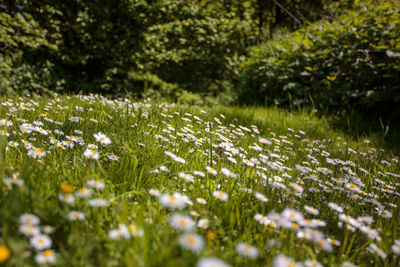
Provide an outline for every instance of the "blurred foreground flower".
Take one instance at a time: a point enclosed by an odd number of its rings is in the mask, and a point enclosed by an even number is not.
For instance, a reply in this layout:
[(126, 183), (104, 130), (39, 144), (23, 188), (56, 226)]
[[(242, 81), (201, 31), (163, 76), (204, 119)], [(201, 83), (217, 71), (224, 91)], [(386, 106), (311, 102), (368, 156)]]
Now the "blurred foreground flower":
[(6, 247), (2, 245), (0, 245), (0, 263), (4, 262), (5, 261), (9, 258), (11, 254), (10, 250)]

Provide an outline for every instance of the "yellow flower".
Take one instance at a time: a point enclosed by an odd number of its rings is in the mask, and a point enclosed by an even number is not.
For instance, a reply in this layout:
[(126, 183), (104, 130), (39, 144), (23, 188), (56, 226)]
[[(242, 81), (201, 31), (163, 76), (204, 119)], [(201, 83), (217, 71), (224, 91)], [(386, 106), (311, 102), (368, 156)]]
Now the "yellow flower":
[(10, 257), (11, 253), (9, 249), (7, 247), (0, 245), (0, 263), (5, 261)]
[(211, 240), (214, 239), (215, 235), (215, 233), (214, 232), (210, 230), (210, 232), (209, 230), (206, 234), (206, 238), (207, 240)]
[(72, 186), (71, 186), (67, 184), (62, 183), (61, 185), (60, 183), (60, 187), (62, 191), (69, 193), (71, 193), (73, 190)]

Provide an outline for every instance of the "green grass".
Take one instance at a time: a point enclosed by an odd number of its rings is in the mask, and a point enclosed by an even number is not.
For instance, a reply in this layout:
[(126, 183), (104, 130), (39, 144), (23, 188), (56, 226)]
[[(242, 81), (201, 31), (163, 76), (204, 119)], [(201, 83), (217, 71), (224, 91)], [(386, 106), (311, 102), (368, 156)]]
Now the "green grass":
[[(62, 96), (53, 98), (17, 98), (10, 101), (1, 99), (0, 118), (12, 122), (11, 126), (1, 126), (0, 148), (0, 244), (11, 250), (11, 256), (3, 262), (9, 266), (35, 265), (35, 257), (38, 253), (29, 242), (30, 238), (21, 233), (19, 217), (27, 212), (39, 216), (41, 232), (46, 232), (45, 226), (51, 226), (54, 230), (48, 234), (52, 241), (51, 247), (57, 255), (54, 265), (63, 266), (193, 266), (203, 257), (218, 257), (233, 266), (270, 266), (277, 255), (281, 253), (298, 261), (315, 260), (326, 266), (339, 265), (346, 261), (361, 265), (394, 266), (400, 257), (391, 251), (395, 240), (399, 240), (398, 176), (400, 165), (392, 150), (383, 150), (380, 135), (362, 136), (356, 139), (331, 128), (328, 120), (306, 111), (290, 112), (274, 108), (256, 108), (181, 106), (171, 104), (120, 100), (113, 101), (98, 97)], [(193, 231), (204, 238), (205, 246), (197, 254), (180, 246), (178, 240), (183, 233), (170, 225), (170, 217), (176, 213), (186, 214), (196, 222), (203, 218), (210, 220), (208, 229), (197, 227)], [(291, 220), (280, 214), (286, 208), (296, 209), (307, 219), (319, 219), (325, 222), (311, 240), (302, 239), (297, 236), (299, 231), (306, 229), (303, 219)], [(194, 204), (181, 209), (172, 210), (160, 204), (159, 199), (149, 194), (149, 189), (157, 189), (162, 193), (178, 192), (187, 195)], [(134, 224), (143, 230), (143, 235), (121, 240), (113, 240), (109, 233), (121, 224)], [(342, 213), (359, 220), (352, 221), (355, 231), (346, 230), (346, 223), (338, 227), (340, 213), (328, 207), (329, 201), (345, 208)], [(256, 259), (244, 258), (234, 249), (240, 241), (255, 247), (260, 252)], [(104, 182), (104, 189), (92, 189), (93, 194), (86, 198), (78, 198), (76, 194), (81, 187), (91, 188), (86, 182), (93, 179)], [(27, 123), (42, 122), (47, 135), (34, 130), (29, 133), (21, 133), (22, 118)], [(97, 144), (99, 159), (88, 159), (83, 154), (89, 144)], [(56, 145), (71, 136), (83, 137), (71, 148), (61, 148)], [(268, 215), (280, 228), (261, 224), (254, 218), (256, 214)], [(89, 199), (102, 198), (108, 201), (109, 206), (96, 208), (89, 205)], [(17, 173), (24, 182), (23, 186), (7, 184), (5, 179)], [(27, 156), (32, 147), (43, 149), (47, 154), (40, 159)], [(373, 242), (388, 255), (385, 259), (366, 249)], [(96, 141), (94, 135), (100, 131), (111, 139), (111, 144), (103, 145)], [(73, 210), (84, 212), (85, 218), (81, 221), (71, 221), (67, 215)], [(68, 192), (76, 197), (72, 205), (60, 200), (59, 195)], [(339, 243), (326, 251), (320, 247), (329, 237)], [(215, 190), (226, 192), (229, 200), (223, 201), (212, 196)], [(360, 216), (370, 216), (373, 221), (368, 228), (362, 227)], [(180, 171), (194, 176), (193, 183), (178, 177)], [(306, 213), (305, 205), (319, 209), (319, 216)], [(186, 163), (179, 163), (166, 154), (166, 150), (184, 159)], [(220, 171), (225, 167), (239, 177), (228, 177)], [(258, 159), (256, 166), (248, 166), (242, 159)], [(369, 230), (379, 233), (379, 240), (370, 239), (372, 235), (363, 233)], [(377, 206), (393, 215), (385, 218), (376, 210)], [(205, 170), (206, 166), (211, 166), (218, 171), (216, 177)], [(263, 202), (254, 197), (257, 192), (268, 198), (268, 202)], [(309, 167), (309, 173), (300, 172), (296, 165)], [(304, 193), (296, 193), (292, 183), (302, 187)], [(204, 198), (207, 202), (206, 206), (199, 204), (195, 198)], [(228, 160), (228, 151), (237, 160), (236, 164)], [(194, 171), (204, 171), (205, 177), (195, 176)], [(70, 121), (72, 116), (84, 118), (78, 122)], [(170, 172), (158, 171), (160, 166), (166, 166)], [(109, 155), (116, 155), (120, 161), (109, 160)], [(63, 131), (65, 135), (56, 135), (55, 129)], [(18, 147), (11, 147), (10, 140), (18, 143)], [(224, 142), (224, 138), (230, 139), (231, 147)], [(280, 168), (270, 167), (274, 161)], [(322, 167), (330, 168), (324, 175)], [(251, 194), (242, 188), (252, 189)], [(62, 126), (51, 121), (61, 121)], [(336, 159), (335, 164), (326, 159)], [(360, 191), (347, 188), (359, 187)]]

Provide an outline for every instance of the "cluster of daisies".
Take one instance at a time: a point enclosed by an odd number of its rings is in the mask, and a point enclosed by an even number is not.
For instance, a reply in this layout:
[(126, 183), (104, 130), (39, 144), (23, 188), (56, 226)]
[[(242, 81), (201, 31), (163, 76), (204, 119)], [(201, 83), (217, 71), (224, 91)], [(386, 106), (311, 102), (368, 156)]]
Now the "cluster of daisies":
[[(2, 103), (5, 112), (0, 113), (0, 132), (7, 140), (6, 153), (22, 153), (42, 164), (61, 153), (79, 153), (79, 164), (96, 169), (96, 162), (101, 162), (107, 172), (107, 166), (121, 164), (127, 147), (120, 148), (112, 134), (118, 131), (117, 126), (98, 127), (102, 123), (93, 118), (96, 111), (85, 104), (101, 102), (122, 116), (122, 120), (135, 118), (137, 123), (129, 125), (131, 130), (127, 135), (142, 136), (135, 141), (140, 150), (150, 146), (159, 163), (151, 166), (147, 165), (146, 158), (137, 158), (143, 168), (141, 176), (151, 185), (139, 189), (148, 193), (137, 199), (139, 205), (153, 205), (160, 208), (160, 217), (167, 218), (165, 222), (159, 221), (175, 236), (179, 249), (196, 257), (198, 267), (224, 267), (236, 264), (227, 256), (214, 253), (210, 244), (216, 238), (233, 245), (235, 256), (251, 264), (261, 264), (267, 257), (273, 266), (320, 266), (329, 255), (357, 254), (357, 245), (373, 259), (398, 261), (400, 253), (400, 241), (393, 230), (399, 198), (399, 159), (371, 146), (367, 139), (362, 147), (354, 148), (340, 138), (318, 140), (308, 139), (305, 131), (288, 128), (284, 134), (277, 134), (269, 129), (260, 129), (255, 125), (246, 126), (225, 122), (226, 118), (223, 114), (211, 117), (204, 109), (190, 113), (179, 110), (175, 105), (163, 104), (153, 105), (146, 102), (134, 103), (127, 99), (115, 100), (89, 96), (78, 96), (74, 98), (83, 102), (82, 106), (66, 107), (60, 97), (48, 101), (44, 107), (32, 100), (26, 102), (9, 100)], [(113, 202), (104, 198), (106, 190), (112, 191), (119, 187), (108, 187), (109, 181), (105, 177), (79, 181), (79, 188), (60, 182), (55, 194), (66, 212), (65, 216), (74, 225), (86, 219), (85, 211), (88, 206), (95, 211), (111, 206)], [(29, 243), (36, 252), (34, 258), (37, 263), (53, 263), (58, 259), (49, 236), (54, 230), (51, 226), (39, 227), (39, 217), (32, 214), (24, 214), (19, 219), (19, 232), (29, 238)], [(137, 224), (129, 218), (118, 218), (119, 222), (113, 223), (105, 229), (107, 242), (116, 242), (146, 236), (145, 228), (141, 221)], [(243, 221), (242, 233), (218, 220), (232, 203), (238, 203), (230, 222)], [(28, 179), (15, 171), (2, 180), (8, 189), (26, 186)], [(296, 249), (305, 244), (310, 250), (298, 261), (295, 250), (282, 254), (288, 236)], [(223, 239), (215, 234), (222, 226), (227, 236)], [(39, 113), (37, 118), (27, 120), (23, 115)], [(114, 191), (116, 198), (130, 194)], [(64, 111), (68, 111), (64, 121), (58, 120)], [(114, 119), (103, 111), (108, 123)], [(344, 261), (342, 266), (355, 266), (350, 262)]]
[[(88, 187), (82, 187), (75, 191), (71, 185), (63, 183), (60, 186), (61, 192), (57, 195), (60, 201), (69, 205), (72, 206), (75, 204), (76, 200), (88, 198), (93, 195), (93, 190), (99, 191), (105, 188), (104, 182), (97, 180), (91, 179), (86, 182)], [(87, 202), (91, 207), (95, 208), (108, 207), (109, 205), (108, 201), (103, 198), (90, 198)], [(83, 211), (72, 210), (68, 213), (67, 218), (71, 221), (81, 221), (85, 219), (85, 215)]]
[(36, 252), (34, 259), (39, 264), (51, 263), (55, 262), (57, 257), (55, 251), (51, 249), (52, 244), (52, 240), (49, 236), (49, 234), (53, 233), (54, 229), (52, 226), (45, 226), (41, 227), (39, 226), (40, 220), (36, 215), (32, 214), (22, 214), (19, 218), (19, 232), (29, 238), (29, 243)]
[[(224, 115), (214, 118), (214, 122), (207, 121), (186, 112), (183, 119), (187, 123), (181, 128), (172, 127), (174, 116), (164, 115), (164, 126), (154, 137), (167, 149), (169, 144), (173, 153), (166, 149), (165, 154), (174, 161), (183, 164), (181, 170), (177, 173), (177, 177), (188, 183), (194, 183), (199, 180), (207, 181), (206, 176), (215, 181), (229, 183), (233, 181), (242, 192), (246, 192), (262, 203), (267, 203), (271, 194), (278, 205), (290, 205), (296, 208), (285, 208), (280, 213), (273, 210), (267, 215), (256, 213), (253, 218), (259, 223), (275, 231), (286, 229), (295, 232), (298, 239), (314, 244), (316, 248), (329, 253), (336, 252), (341, 245), (340, 237), (336, 240), (332, 235), (332, 231), (326, 231), (327, 223), (330, 229), (342, 229), (354, 233), (359, 230), (369, 240), (368, 251), (386, 260), (387, 254), (379, 245), (384, 243), (381, 236), (382, 228), (373, 228), (376, 218), (390, 219), (392, 214), (391, 210), (396, 209), (399, 193), (395, 190), (400, 184), (395, 182), (400, 176), (392, 172), (379, 170), (373, 174), (361, 165), (373, 163), (390, 167), (398, 165), (398, 158), (394, 157), (389, 160), (378, 160), (384, 151), (369, 147), (366, 151), (358, 152), (350, 147), (338, 137), (337, 140), (310, 140), (304, 137), (306, 133), (288, 128), (288, 134), (278, 136), (272, 131), (261, 137), (258, 127), (253, 124), (250, 128), (240, 125), (223, 126)], [(196, 227), (201, 228), (202, 219), (196, 222), (187, 215), (179, 213), (171, 216), (170, 227), (184, 232), (178, 239), (178, 243), (184, 248), (199, 254), (205, 243), (203, 237), (193, 232)], [(159, 198), (160, 205), (173, 210), (193, 206), (193, 200), (183, 192), (161, 193), (159, 189), (154, 188), (149, 190), (149, 194)], [(178, 140), (193, 147), (187, 152), (192, 153), (194, 147), (201, 156), (211, 159), (212, 166), (206, 166), (204, 170), (184, 170), (189, 161), (179, 155), (175, 145)], [(258, 249), (242, 242), (235, 249), (244, 257), (256, 259), (258, 255)], [(209, 196), (225, 202), (240, 195), (237, 191), (231, 195), (221, 190), (212, 190)], [(275, 259), (276, 266), (291, 266), (291, 259), (281, 255)], [(360, 207), (365, 215), (355, 218), (351, 217), (350, 204)], [(169, 167), (164, 165), (150, 171), (153, 174), (171, 173)], [(306, 199), (318, 200), (318, 208), (302, 204)], [(291, 158), (298, 154), (309, 160), (293, 164)], [(334, 144), (339, 148), (332, 151), (336, 155), (341, 154), (346, 160), (332, 157), (329, 147)], [(247, 148), (240, 146), (242, 138), (255, 140)], [(398, 255), (398, 240), (393, 240), (391, 253)], [(309, 216), (319, 216), (322, 209), (323, 215), (329, 220), (329, 224), (320, 218), (305, 218)], [(320, 266), (319, 262), (309, 260), (302, 264), (308, 266)], [(196, 198), (197, 203), (206, 205), (209, 198)], [(253, 191), (261, 187), (269, 193)], [(243, 170), (242, 173), (235, 173), (229, 169)], [(366, 185), (364, 181), (370, 181), (372, 177), (373, 183)], [(351, 158), (359, 159), (359, 163), (353, 162)], [(197, 212), (192, 210), (191, 215), (196, 217)], [(216, 188), (224, 187), (224, 184), (217, 184)], [(388, 180), (395, 181), (388, 184)], [(250, 188), (247, 184), (254, 184)]]

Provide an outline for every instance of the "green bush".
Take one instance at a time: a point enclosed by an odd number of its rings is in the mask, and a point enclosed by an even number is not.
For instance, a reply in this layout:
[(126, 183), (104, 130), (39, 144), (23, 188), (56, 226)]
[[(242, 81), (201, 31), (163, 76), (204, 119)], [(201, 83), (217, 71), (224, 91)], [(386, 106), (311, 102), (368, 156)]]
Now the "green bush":
[(400, 114), (400, 12), (398, 3), (387, 1), (358, 4), (354, 10), (346, 12), (333, 22), (318, 22), (275, 40), (266, 43), (254, 48), (248, 60), (242, 66), (241, 82), (238, 88), (239, 99), (242, 103), (275, 104), (287, 106), (313, 106), (318, 109), (332, 111), (357, 110), (379, 115), (387, 115)]
[(57, 88), (62, 85), (55, 80), (51, 73), (53, 64), (40, 55), (45, 49), (52, 50), (57, 50), (57, 46), (49, 41), (46, 30), (42, 29), (29, 13), (19, 13), (9, 14), (5, 12), (0, 12), (0, 94), (35, 92), (48, 92), (49, 88)]

